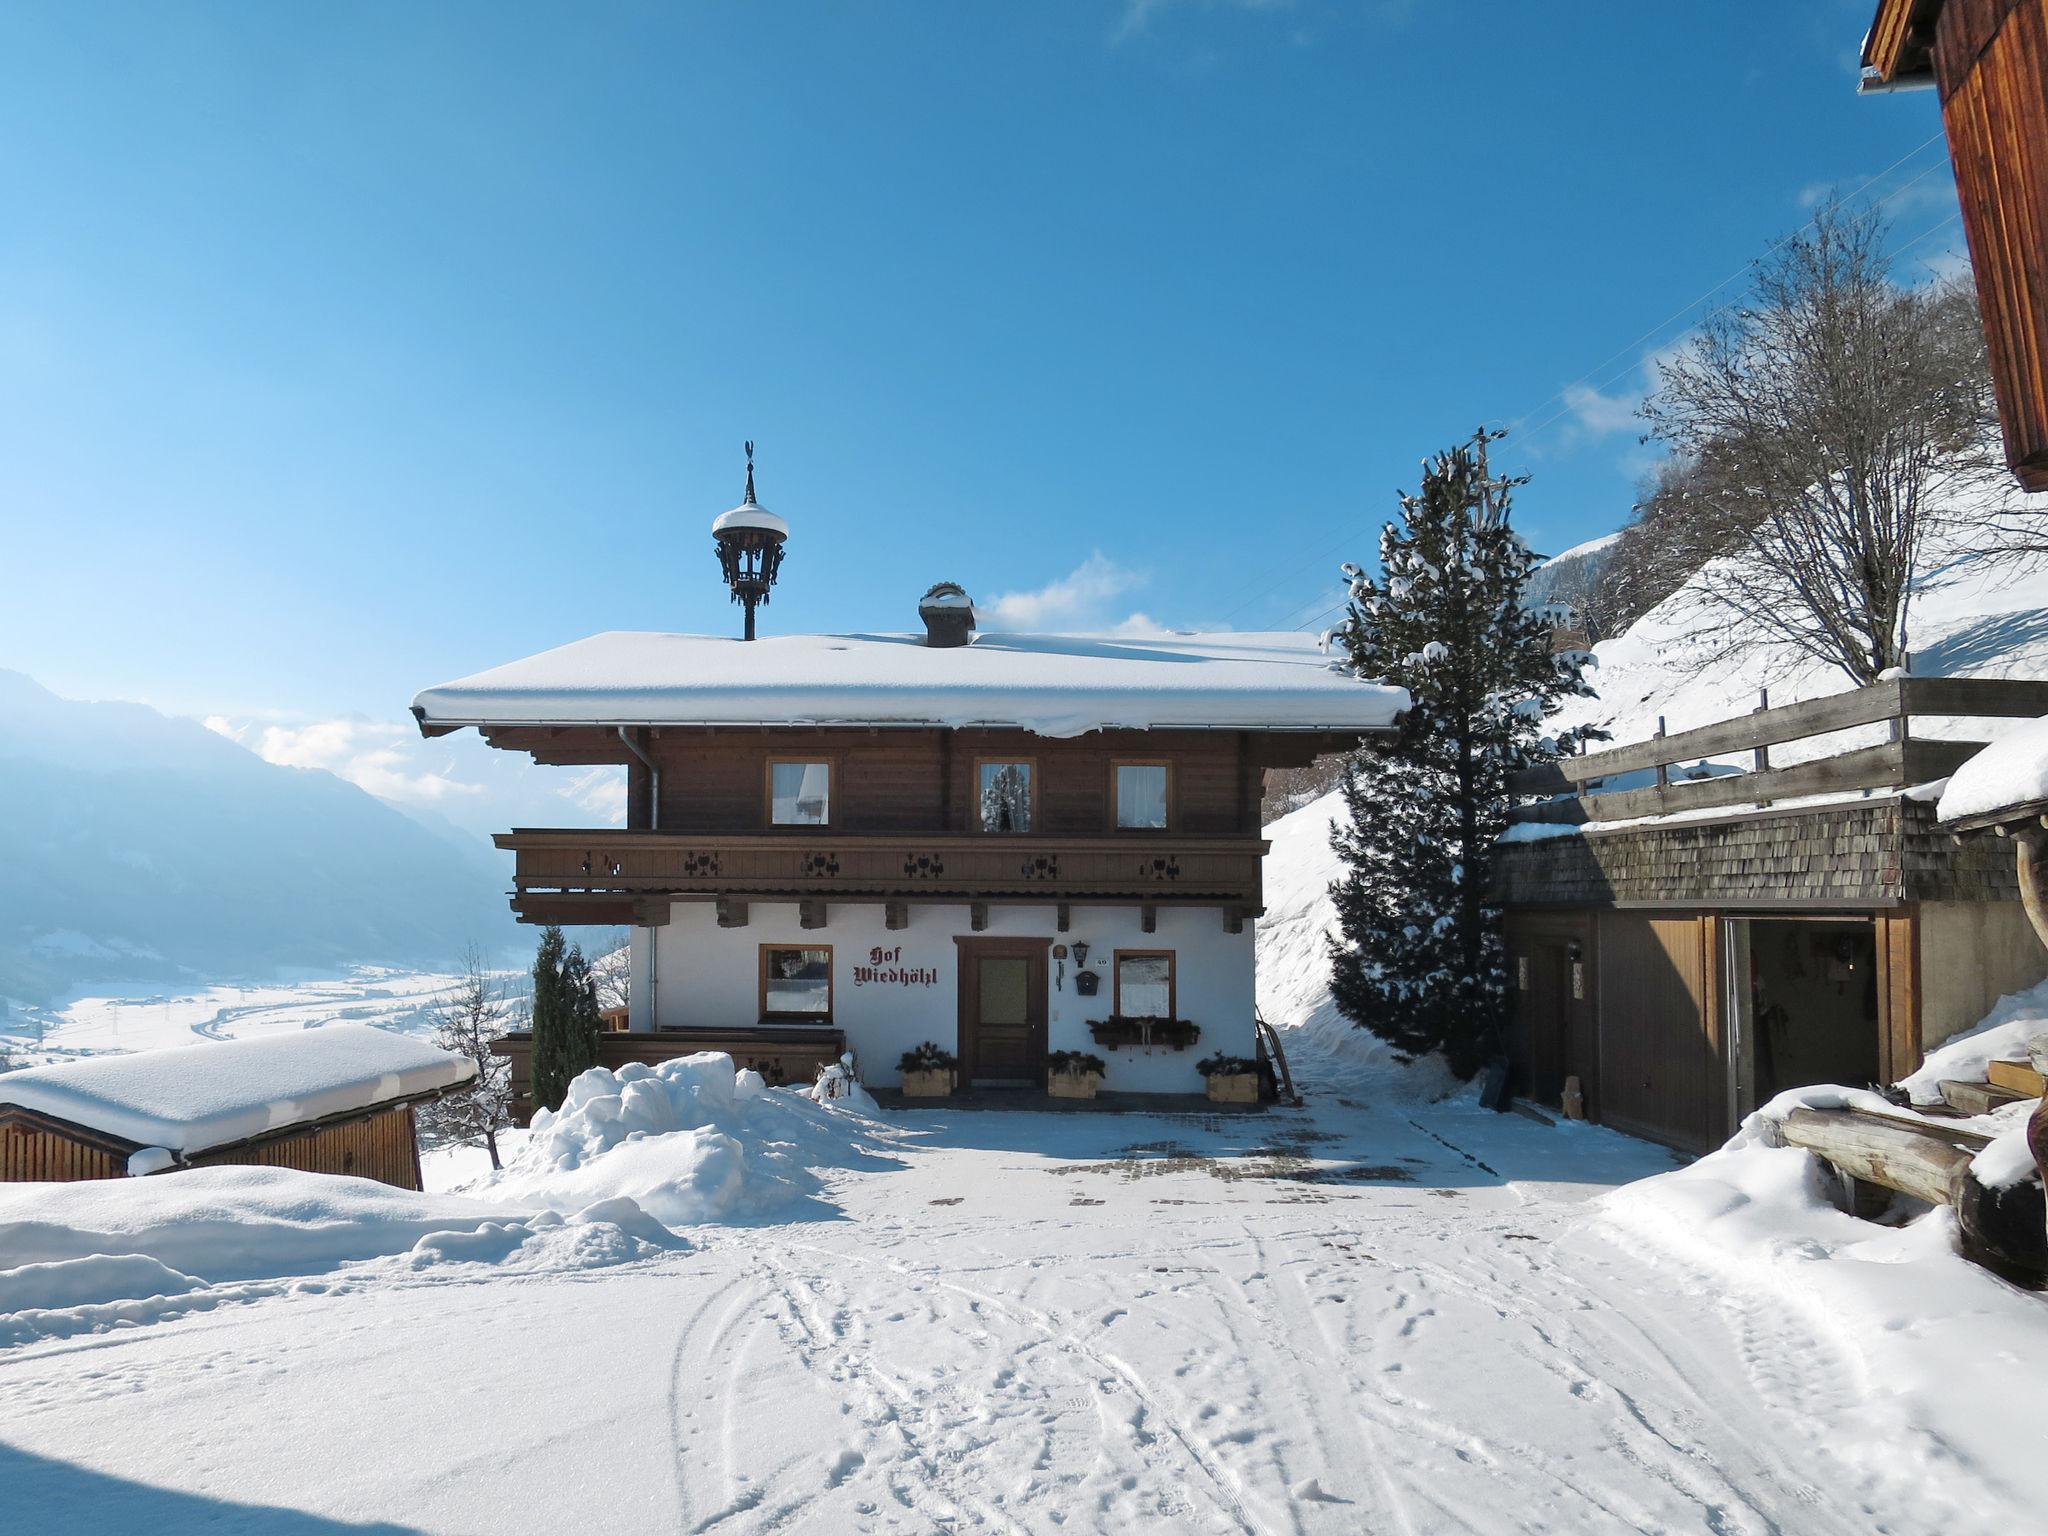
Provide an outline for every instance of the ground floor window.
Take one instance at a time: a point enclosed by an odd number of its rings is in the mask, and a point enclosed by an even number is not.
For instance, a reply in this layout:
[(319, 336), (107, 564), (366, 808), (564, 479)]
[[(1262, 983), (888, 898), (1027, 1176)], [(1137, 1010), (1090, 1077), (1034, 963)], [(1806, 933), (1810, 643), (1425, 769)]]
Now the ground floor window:
[(1118, 950), (1114, 958), (1115, 1013), (1124, 1017), (1176, 1018), (1174, 955), (1171, 951)]
[(763, 1019), (826, 1021), (832, 1017), (832, 950), (830, 945), (761, 945), (760, 950), (760, 1014)]

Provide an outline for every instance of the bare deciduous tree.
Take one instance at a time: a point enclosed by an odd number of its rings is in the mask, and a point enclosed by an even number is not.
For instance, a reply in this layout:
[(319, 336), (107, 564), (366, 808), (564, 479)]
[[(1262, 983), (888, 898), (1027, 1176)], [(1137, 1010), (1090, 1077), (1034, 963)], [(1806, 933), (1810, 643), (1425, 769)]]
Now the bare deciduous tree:
[(1995, 415), (1982, 332), (1968, 286), (1954, 281), (1910, 288), (1893, 283), (1885, 250), (1886, 223), (1879, 210), (1832, 203), (1760, 262), (1748, 301), (1716, 312), (1679, 354), (1659, 365), (1659, 387), (1642, 409), (1652, 433), (1680, 455), (1682, 503), (1704, 551), (1726, 553), (1701, 575), (1707, 601), (1740, 633), (1784, 642), (1866, 684), (1900, 664), (1906, 649), (1910, 587), (1923, 536), (1959, 512), (1960, 499), (1997, 466)]
[(502, 1167), (496, 1134), (511, 1123), (510, 1061), (492, 1054), (490, 1047), (505, 1031), (507, 1010), (502, 993), (485, 968), (480, 953), (473, 944), (465, 951), (463, 975), (452, 999), (444, 1006), (433, 1035), (435, 1045), (473, 1061), (478, 1075), (469, 1090), (450, 1094), (423, 1107), (420, 1116), (423, 1130), (430, 1140), (441, 1143), (484, 1144), (494, 1170)]

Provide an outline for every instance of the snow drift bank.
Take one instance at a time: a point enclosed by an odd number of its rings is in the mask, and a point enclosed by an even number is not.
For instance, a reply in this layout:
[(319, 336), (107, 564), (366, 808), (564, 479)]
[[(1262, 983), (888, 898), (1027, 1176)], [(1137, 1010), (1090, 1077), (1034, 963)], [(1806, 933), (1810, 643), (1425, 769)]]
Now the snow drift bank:
[(822, 1106), (793, 1090), (769, 1090), (754, 1071), (736, 1071), (729, 1054), (700, 1053), (654, 1065), (629, 1062), (615, 1071), (593, 1067), (572, 1082), (560, 1113), (536, 1113), (531, 1136), (503, 1174), (480, 1187), (480, 1192), (529, 1204), (577, 1205), (626, 1196), (669, 1227), (750, 1219), (813, 1199), (822, 1187), (816, 1169), (891, 1167), (855, 1106), (872, 1101), (841, 1099)]
[(631, 1261), (685, 1245), (626, 1199), (595, 1203), (566, 1215), (405, 1191), (367, 1180), (273, 1168), (220, 1167), (139, 1179), (0, 1186), (0, 1319), (0, 1346), (150, 1322), (279, 1293), (354, 1283), (382, 1266), (402, 1271), (480, 1262), (508, 1268), (584, 1269)]
[(1328, 938), (1338, 929), (1329, 887), (1345, 870), (1330, 841), (1332, 828), (1347, 814), (1341, 791), (1332, 791), (1265, 827), (1271, 846), (1264, 868), (1266, 910), (1256, 926), (1259, 1013), (1280, 1032), (1300, 1087), (1438, 1098), (1463, 1088), (1435, 1056), (1404, 1066), (1388, 1043), (1344, 1018), (1329, 994)]

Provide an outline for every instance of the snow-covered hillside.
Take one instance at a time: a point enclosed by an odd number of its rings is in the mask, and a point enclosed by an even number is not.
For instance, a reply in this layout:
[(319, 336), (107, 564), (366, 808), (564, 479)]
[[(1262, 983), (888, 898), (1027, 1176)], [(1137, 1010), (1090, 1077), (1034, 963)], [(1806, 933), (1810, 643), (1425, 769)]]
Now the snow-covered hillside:
[[(1672, 733), (1750, 712), (1766, 688), (1774, 705), (1840, 692), (1851, 686), (1846, 674), (1804, 658), (1783, 642), (1754, 639), (1730, 628), (1723, 613), (1702, 607), (1702, 579), (1696, 576), (1623, 633), (1594, 646), (1596, 698), (1570, 700), (1554, 719), (1560, 728), (1589, 723), (1605, 727), (1617, 744), (1654, 736), (1660, 716)], [(2048, 562), (1993, 558), (1966, 548), (1982, 530), (1929, 538), (1909, 609), (1911, 672), (1920, 675), (2048, 679)], [(1989, 739), (2011, 724), (1976, 720), (1954, 727), (1937, 727), (1923, 733)], [(1796, 746), (1774, 750), (1774, 761), (1797, 762), (1802, 751)], [(1812, 750), (1841, 751), (1840, 740)]]

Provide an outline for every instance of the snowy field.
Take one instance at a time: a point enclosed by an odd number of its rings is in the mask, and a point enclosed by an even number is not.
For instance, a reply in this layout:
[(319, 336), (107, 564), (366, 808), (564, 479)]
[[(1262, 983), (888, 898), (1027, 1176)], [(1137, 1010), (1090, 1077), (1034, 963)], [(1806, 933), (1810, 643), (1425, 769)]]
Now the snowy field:
[[(666, 1169), (720, 1217), (665, 1233), (616, 1197), (660, 1184), (650, 1151), (693, 1134), (587, 1144), (575, 1175), (600, 1202), (565, 1222), (530, 1214), (574, 1135), (533, 1136), (506, 1181), (420, 1197), (329, 1179), (312, 1209), (291, 1175), (220, 1170), (105, 1187), (91, 1212), (51, 1190), (0, 1194), (0, 1239), (47, 1262), (16, 1282), (12, 1334), (0, 1332), (0, 1499), (36, 1531), (804, 1531), (2011, 1533), (2029, 1527), (2048, 1309), (1955, 1260), (1938, 1225), (1894, 1233), (1821, 1212), (1805, 1186), (1805, 1153), (1756, 1150), (1733, 1172), (1710, 1161), (1603, 1202), (1613, 1185), (1672, 1169), (1667, 1154), (1607, 1131), (1414, 1099), (1401, 1076), (1340, 1066), (1297, 1036), (1304, 1074), (1353, 1087), (1267, 1114), (1125, 1116), (932, 1110), (869, 1121), (773, 1092), (732, 1110), (745, 1179), (696, 1145)], [(143, 1236), (113, 1241), (140, 1191), (177, 1203)], [(76, 1256), (125, 1244), (148, 1275), (105, 1274)], [(249, 1179), (225, 1228), (204, 1179)], [(437, 1162), (437, 1182), (477, 1180), (477, 1162)], [(92, 1298), (155, 1288), (171, 1294), (109, 1305)]]
[(45, 1010), (16, 1003), (0, 1019), (0, 1052), (21, 1066), (107, 1051), (134, 1051), (311, 1028), (345, 1020), (426, 1035), (460, 981), (454, 975), (377, 967), (358, 967), (340, 976), (319, 976), (259, 985), (219, 985), (194, 991), (102, 989)]

